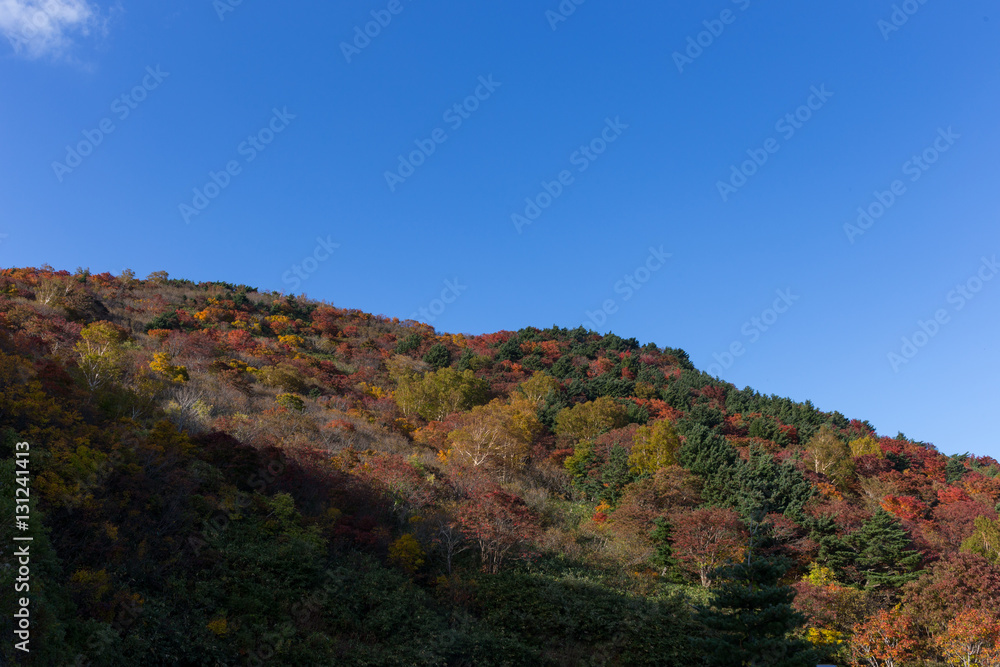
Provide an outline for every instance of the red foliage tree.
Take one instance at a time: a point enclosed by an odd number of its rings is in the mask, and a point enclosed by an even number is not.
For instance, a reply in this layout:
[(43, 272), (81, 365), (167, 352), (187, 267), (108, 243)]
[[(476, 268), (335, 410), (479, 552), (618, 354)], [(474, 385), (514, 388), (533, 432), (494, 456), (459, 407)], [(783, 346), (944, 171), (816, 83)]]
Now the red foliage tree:
[(670, 518), (674, 529), (673, 544), (677, 557), (699, 576), (702, 585), (708, 587), (711, 583), (711, 574), (713, 570), (729, 561), (735, 562), (741, 560), (747, 547), (748, 535), (737, 513), (733, 509), (713, 508), (705, 508), (688, 512), (676, 513)]
[(867, 614), (868, 595), (858, 589), (843, 585), (829, 578), (823, 576), (824, 572), (820, 570), (793, 584), (796, 594), (793, 605), (796, 610), (806, 615), (810, 627), (825, 632), (826, 636), (836, 639), (842, 636), (848, 636), (854, 626), (864, 621)]
[[(963, 501), (943, 503), (934, 508), (931, 515), (933, 520), (934, 532), (938, 539), (937, 544), (938, 549), (948, 553), (958, 551), (963, 541), (973, 534), (975, 519), (979, 516), (984, 516), (991, 520), (995, 520), (998, 516), (995, 510), (978, 502), (969, 499)], [(968, 499), (968, 495), (959, 489), (951, 488), (958, 493)]]
[(889, 495), (882, 499), (881, 505), (885, 510), (904, 520), (911, 521), (915, 521), (926, 517), (929, 509), (928, 505), (919, 499), (907, 496), (895, 496)]
[(468, 499), (461, 504), (458, 514), (459, 525), (464, 533), (477, 543), (480, 551), (483, 571), (495, 574), (499, 572), (504, 561), (510, 556), (524, 556), (530, 543), (538, 533), (537, 517), (521, 498), (505, 491), (497, 485), (489, 483), (481, 483), (471, 486)]
[(325, 306), (321, 306), (314, 310), (311, 317), (313, 330), (320, 335), (332, 338), (337, 336), (339, 331), (338, 322), (340, 319), (340, 315), (337, 309)]
[(399, 455), (379, 454), (374, 456), (364, 458), (361, 463), (351, 471), (356, 477), (365, 482), (381, 493), (390, 506), (393, 514), (401, 527), (405, 525), (412, 513), (428, 507), (435, 499), (434, 490), (420, 472)]
[(882, 475), (892, 470), (892, 462), (876, 455), (872, 454), (867, 454), (859, 457), (855, 457), (855, 471), (858, 476), (863, 477), (874, 477)]
[(944, 631), (948, 621), (967, 609), (978, 609), (986, 611), (995, 609), (1000, 598), (1000, 572), (981, 556), (969, 553), (956, 553), (947, 556), (932, 565), (917, 579), (905, 585), (903, 589), (903, 602), (910, 616), (925, 633), (936, 634)]
[(655, 473), (653, 480), (658, 502), (662, 507), (670, 509), (691, 508), (701, 503), (701, 479), (684, 468), (675, 465), (662, 468)]
[(1000, 499), (1000, 479), (986, 476), (978, 472), (969, 472), (962, 478), (962, 488), (972, 497), (980, 502), (994, 507)]

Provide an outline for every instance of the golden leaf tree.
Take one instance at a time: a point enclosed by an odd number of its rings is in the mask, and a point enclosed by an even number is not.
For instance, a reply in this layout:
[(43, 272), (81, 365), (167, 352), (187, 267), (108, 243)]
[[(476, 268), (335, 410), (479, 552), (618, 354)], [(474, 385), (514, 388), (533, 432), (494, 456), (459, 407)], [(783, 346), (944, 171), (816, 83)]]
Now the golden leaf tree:
[(534, 404), (525, 399), (515, 399), (508, 403), (496, 399), (487, 405), (477, 406), (463, 417), (461, 426), (447, 435), (450, 446), (448, 460), (457, 460), (475, 467), (485, 466), (499, 469), (504, 474), (522, 468), (528, 455), (531, 443), (542, 426), (536, 417)]
[(604, 396), (592, 401), (565, 408), (557, 414), (555, 432), (559, 435), (574, 441), (590, 440), (607, 431), (624, 426), (627, 420), (625, 409), (612, 398)]
[(123, 344), (126, 339), (124, 332), (109, 322), (100, 321), (89, 324), (82, 329), (79, 340), (74, 347), (77, 357), (78, 367), (88, 387), (91, 391), (113, 384), (122, 376), (124, 351)]
[(632, 451), (629, 457), (629, 466), (631, 471), (636, 474), (653, 474), (660, 469), (677, 463), (676, 456), (681, 444), (680, 439), (669, 420), (663, 419), (641, 427), (635, 433)]

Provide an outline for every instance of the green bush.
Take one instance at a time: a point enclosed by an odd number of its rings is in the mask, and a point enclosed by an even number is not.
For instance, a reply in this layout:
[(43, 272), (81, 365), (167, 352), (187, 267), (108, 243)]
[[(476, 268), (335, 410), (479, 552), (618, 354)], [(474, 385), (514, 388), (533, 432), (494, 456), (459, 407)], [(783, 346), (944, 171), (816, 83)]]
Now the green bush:
[(171, 312), (164, 313), (156, 317), (145, 326), (145, 331), (147, 331), (158, 329), (181, 329), (181, 324), (175, 311), (169, 311)]
[(423, 356), (422, 360), (436, 370), (448, 366), (451, 361), (451, 352), (442, 344), (438, 343), (431, 347), (431, 349)]

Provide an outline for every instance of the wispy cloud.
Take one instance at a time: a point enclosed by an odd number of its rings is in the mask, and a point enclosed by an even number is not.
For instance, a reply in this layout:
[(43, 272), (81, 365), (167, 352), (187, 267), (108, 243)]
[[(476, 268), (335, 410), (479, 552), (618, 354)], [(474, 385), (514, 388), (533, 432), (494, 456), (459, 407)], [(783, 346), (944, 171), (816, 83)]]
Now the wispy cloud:
[(65, 55), (73, 43), (73, 36), (88, 36), (94, 31), (103, 31), (104, 25), (98, 8), (85, 0), (0, 0), (0, 33), (9, 40), (16, 54), (32, 59), (47, 57), (59, 57)]

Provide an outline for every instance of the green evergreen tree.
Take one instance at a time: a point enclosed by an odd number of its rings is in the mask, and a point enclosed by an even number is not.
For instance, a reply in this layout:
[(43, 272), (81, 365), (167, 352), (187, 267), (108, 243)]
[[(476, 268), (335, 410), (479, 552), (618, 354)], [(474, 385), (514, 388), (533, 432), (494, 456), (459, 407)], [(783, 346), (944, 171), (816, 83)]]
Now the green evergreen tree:
[(713, 590), (710, 606), (699, 608), (698, 619), (706, 628), (706, 636), (693, 639), (694, 648), (700, 652), (706, 665), (714, 667), (813, 667), (819, 656), (808, 642), (793, 635), (805, 622), (805, 618), (793, 609), (794, 589), (779, 582), (789, 566), (788, 560), (781, 558), (749, 558), (745, 561), (717, 569), (715, 576), (718, 583)]
[(145, 331), (148, 331), (156, 329), (181, 329), (181, 324), (175, 310), (170, 312), (162, 313), (156, 317), (145, 326)]
[(733, 447), (722, 437), (713, 434), (692, 443), (691, 436), (680, 452), (680, 459), (683, 465), (705, 479), (702, 498), (710, 504), (736, 509), (745, 519), (759, 521), (769, 513), (782, 513), (798, 517), (804, 504), (813, 494), (814, 488), (790, 462), (777, 463), (770, 454), (757, 445), (751, 445), (749, 461), (741, 460)]
[(868, 589), (897, 588), (916, 578), (921, 558), (919, 551), (910, 548), (912, 544), (910, 537), (899, 521), (885, 510), (881, 509), (856, 531), (842, 538), (832, 536), (821, 539), (821, 559), (846, 580), (862, 584)]
[(685, 419), (692, 424), (699, 424), (707, 428), (712, 429), (722, 424), (724, 420), (724, 416), (722, 412), (716, 408), (710, 407), (703, 403), (698, 403), (692, 406)]
[(739, 461), (735, 468), (735, 473), (731, 479), (725, 480), (725, 491), (729, 495), (728, 504), (736, 509), (745, 517), (762, 516), (770, 513), (786, 513), (797, 515), (804, 504), (813, 495), (813, 487), (793, 465), (787, 462), (778, 464), (773, 457), (757, 445), (751, 445), (748, 462)]
[(615, 445), (611, 450), (608, 459), (602, 470), (602, 476), (603, 490), (600, 497), (613, 506), (617, 504), (621, 497), (626, 486), (636, 480), (638, 476), (632, 472), (629, 463), (629, 452), (620, 445)]
[(916, 550), (906, 548), (913, 545), (908, 534), (897, 519), (884, 510), (880, 510), (856, 532), (851, 535), (852, 541), (859, 552), (855, 562), (860, 572), (866, 576), (866, 588), (890, 587), (897, 588), (918, 576), (916, 572), (921, 560), (920, 553)]
[(451, 361), (451, 352), (442, 344), (438, 343), (431, 347), (429, 351), (423, 356), (422, 360), (430, 365), (435, 371), (449, 365)]
[(398, 354), (403, 354), (418, 349), (422, 341), (422, 338), (419, 333), (413, 333), (398, 342), (395, 351)]
[(653, 565), (660, 569), (660, 576), (673, 583), (680, 583), (684, 580), (680, 577), (679, 563), (674, 555), (672, 544), (673, 528), (669, 521), (664, 517), (659, 517), (653, 520), (654, 527), (650, 533), (650, 538), (654, 544), (654, 553), (650, 560)]
[(734, 466), (739, 458), (737, 451), (724, 438), (708, 428), (699, 424), (695, 424), (686, 429), (682, 434), (686, 436), (686, 440), (679, 452), (679, 460), (683, 466), (693, 473), (708, 479), (721, 469)]
[(508, 360), (513, 362), (517, 362), (522, 358), (523, 354), (520, 347), (522, 342), (520, 336), (514, 335), (497, 348), (497, 352), (495, 357), (496, 361)]
[(946, 476), (946, 480), (948, 484), (952, 484), (962, 479), (967, 471), (964, 463), (969, 455), (954, 455), (949, 458), (945, 468)]

